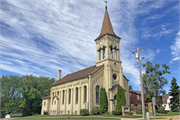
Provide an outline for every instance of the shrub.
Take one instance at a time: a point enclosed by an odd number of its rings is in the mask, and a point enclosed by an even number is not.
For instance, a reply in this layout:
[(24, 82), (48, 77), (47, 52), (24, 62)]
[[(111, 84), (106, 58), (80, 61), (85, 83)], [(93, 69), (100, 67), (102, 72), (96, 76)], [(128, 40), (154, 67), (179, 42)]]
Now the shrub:
[(108, 108), (108, 101), (106, 92), (105, 88), (101, 87), (100, 92), (100, 114), (103, 113), (107, 112)]
[(160, 113), (167, 114), (168, 112), (164, 110), (160, 110), (159, 114)]
[(175, 109), (173, 110), (171, 111), (173, 112), (179, 112), (179, 109)]
[(105, 114), (110, 114), (110, 112), (106, 112)]
[(160, 113), (160, 110), (156, 110), (156, 113)]
[(148, 112), (148, 108), (146, 106), (145, 108), (145, 112)]
[(100, 114), (100, 108), (96, 106), (96, 107), (93, 108), (91, 112), (91, 114), (95, 115)]
[(118, 85), (118, 87), (116, 99), (117, 101), (116, 110), (118, 110), (122, 111), (122, 106), (126, 105), (126, 101), (125, 94), (124, 90), (122, 89), (123, 88)]
[(48, 112), (44, 111), (44, 115), (49, 115)]
[(89, 114), (89, 111), (86, 109), (81, 109), (80, 111), (80, 115), (83, 116), (85, 116)]
[(142, 114), (142, 111), (137, 111), (136, 114)]
[(111, 114), (116, 115), (122, 115), (122, 111), (120, 110), (116, 110), (111, 112), (113, 113)]
[(133, 112), (129, 112), (128, 115), (133, 115)]

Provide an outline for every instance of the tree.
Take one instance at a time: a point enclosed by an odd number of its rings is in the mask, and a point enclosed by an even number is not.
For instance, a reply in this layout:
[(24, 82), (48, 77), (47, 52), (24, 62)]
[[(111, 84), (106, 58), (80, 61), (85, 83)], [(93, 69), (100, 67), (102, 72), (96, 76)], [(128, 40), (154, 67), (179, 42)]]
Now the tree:
[(155, 96), (157, 100), (158, 98), (157, 96), (160, 94), (162, 94), (166, 92), (164, 88), (163, 87), (168, 84), (168, 81), (167, 80), (163, 75), (167, 73), (168, 74), (169, 74), (171, 73), (167, 70), (169, 70), (169, 66), (165, 65), (167, 64), (162, 64), (161, 71), (160, 68), (160, 64), (155, 64), (155, 66), (153, 66), (153, 64), (149, 61), (146, 62), (146, 63), (142, 65), (146, 70), (144, 74), (143, 75), (142, 80), (143, 78), (143, 87), (145, 92), (146, 92), (145, 96), (145, 100), (149, 102), (153, 101), (152, 100), (152, 97)]
[(130, 84), (129, 86), (129, 90), (133, 90), (132, 86)]
[(100, 111), (101, 109), (103, 113), (108, 111), (108, 102), (107, 95), (105, 89), (106, 88), (101, 87), (100, 92)]
[(19, 76), (11, 75), (9, 76), (3, 76), (0, 78), (1, 82), (1, 108), (2, 116), (9, 113), (23, 113), (24, 116), (29, 115), (35, 114), (36, 113), (40, 114), (41, 110), (42, 98), (50, 94), (50, 85), (54, 83), (55, 81), (55, 79), (54, 78), (42, 77), (36, 77), (32, 75), (28, 75), (20, 77)]
[(170, 96), (174, 97), (170, 99), (170, 101), (172, 105), (171, 107), (173, 111), (174, 110), (177, 109), (179, 106), (179, 96), (180, 98), (179, 93), (179, 86), (178, 86), (175, 78), (173, 77), (172, 81), (171, 82)]
[(126, 101), (125, 94), (124, 90), (122, 89), (123, 88), (118, 85), (118, 89), (116, 97), (117, 104), (116, 105), (116, 110), (122, 111), (122, 106), (126, 105)]

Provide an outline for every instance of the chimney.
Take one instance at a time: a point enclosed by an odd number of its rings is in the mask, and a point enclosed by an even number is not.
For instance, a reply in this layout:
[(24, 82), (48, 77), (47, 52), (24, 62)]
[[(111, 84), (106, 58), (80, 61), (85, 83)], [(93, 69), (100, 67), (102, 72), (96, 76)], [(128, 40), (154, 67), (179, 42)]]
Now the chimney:
[(61, 70), (58, 70), (58, 80), (62, 79), (61, 78)]

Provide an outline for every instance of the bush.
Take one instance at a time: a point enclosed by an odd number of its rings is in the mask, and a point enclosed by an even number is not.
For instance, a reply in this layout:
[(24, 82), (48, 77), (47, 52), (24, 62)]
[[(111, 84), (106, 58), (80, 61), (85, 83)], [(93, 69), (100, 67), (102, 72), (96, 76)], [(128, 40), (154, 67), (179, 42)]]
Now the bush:
[(80, 115), (83, 116), (85, 116), (89, 114), (89, 111), (86, 109), (81, 109), (80, 111)]
[(160, 110), (156, 110), (156, 113), (160, 113)]
[(136, 114), (142, 114), (142, 111), (137, 111)]
[(106, 112), (105, 114), (110, 114), (110, 112)]
[(164, 110), (156, 110), (156, 113), (160, 113), (167, 114), (168, 112)]
[(93, 108), (91, 112), (91, 114), (95, 115), (100, 114), (100, 108), (96, 106), (96, 107)]
[(105, 88), (101, 87), (100, 92), (100, 114), (104, 113), (108, 111), (108, 101), (106, 92)]
[(44, 111), (44, 115), (49, 115), (48, 112)]
[(145, 107), (145, 112), (148, 112), (148, 108)]
[(128, 115), (133, 115), (133, 112), (129, 112)]
[(179, 109), (175, 109), (173, 110), (171, 111), (173, 112), (179, 112)]
[(111, 112), (113, 113), (111, 114), (116, 115), (122, 115), (122, 111), (118, 110), (116, 110)]

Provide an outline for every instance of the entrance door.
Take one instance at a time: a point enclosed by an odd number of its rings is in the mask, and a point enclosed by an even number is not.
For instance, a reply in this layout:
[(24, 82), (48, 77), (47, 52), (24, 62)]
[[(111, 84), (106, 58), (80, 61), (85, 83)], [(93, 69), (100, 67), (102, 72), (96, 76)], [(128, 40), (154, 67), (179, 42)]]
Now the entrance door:
[(116, 110), (116, 94), (114, 97), (114, 102), (113, 100), (114, 104), (114, 110)]

